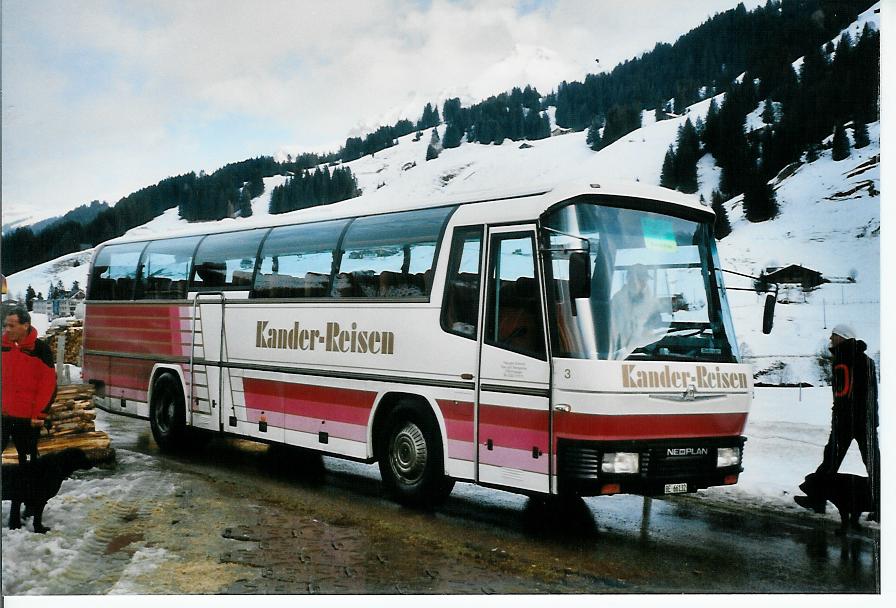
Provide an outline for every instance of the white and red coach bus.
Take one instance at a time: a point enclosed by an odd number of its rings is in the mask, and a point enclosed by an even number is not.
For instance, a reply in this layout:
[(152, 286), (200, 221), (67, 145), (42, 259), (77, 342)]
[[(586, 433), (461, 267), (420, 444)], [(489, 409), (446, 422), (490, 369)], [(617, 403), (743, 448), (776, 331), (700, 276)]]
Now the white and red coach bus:
[(291, 214), (292, 224), (145, 240), (118, 238), (99, 247), (92, 262), (86, 303), (84, 377), (96, 386), (98, 405), (108, 411), (149, 419), (155, 440), (164, 450), (183, 444), (194, 430), (287, 444), (364, 462), (378, 462), (385, 485), (402, 502), (423, 503), (446, 497), (457, 479), (532, 494), (665, 494), (735, 483), (742, 468), (743, 432), (752, 395), (752, 369), (740, 362), (715, 243), (712, 212), (689, 197), (653, 187), (576, 184), (528, 193), (404, 206), (388, 213), (346, 214), (344, 203)]

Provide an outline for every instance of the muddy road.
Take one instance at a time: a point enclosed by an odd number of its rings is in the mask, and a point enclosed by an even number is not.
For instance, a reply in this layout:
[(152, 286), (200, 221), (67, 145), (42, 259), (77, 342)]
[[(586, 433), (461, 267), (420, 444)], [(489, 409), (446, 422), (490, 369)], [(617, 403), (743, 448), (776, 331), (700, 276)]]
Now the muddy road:
[(459, 483), (445, 505), (427, 514), (403, 508), (383, 496), (376, 467), (229, 439), (214, 440), (201, 451), (181, 457), (158, 453), (147, 422), (100, 413), (97, 426), (110, 433), (119, 456), (116, 467), (100, 475), (130, 480), (122, 491), (84, 506), (96, 526), (83, 563), (97, 564), (83, 572), (65, 570), (56, 593), (87, 594), (114, 592), (165, 593), (480, 594), (503, 593), (877, 593), (880, 588), (880, 533), (866, 529), (838, 537), (834, 523), (779, 514), (715, 507), (695, 499), (650, 500), (627, 496), (590, 498), (560, 508), (504, 492)]

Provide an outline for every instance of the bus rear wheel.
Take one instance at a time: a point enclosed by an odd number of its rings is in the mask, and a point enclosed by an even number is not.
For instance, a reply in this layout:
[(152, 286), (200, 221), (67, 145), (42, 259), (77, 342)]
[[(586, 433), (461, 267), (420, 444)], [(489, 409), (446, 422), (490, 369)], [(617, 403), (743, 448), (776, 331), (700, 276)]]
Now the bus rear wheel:
[(387, 418), (384, 438), (378, 459), (380, 471), (386, 488), (400, 503), (412, 506), (432, 506), (444, 500), (453, 489), (454, 481), (445, 476), (441, 442), (438, 428), (429, 417), (413, 406), (399, 406)]
[(152, 398), (150, 406), (150, 424), (153, 436), (160, 449), (168, 451), (183, 447), (186, 434), (186, 414), (183, 391), (180, 381), (173, 374), (163, 373), (153, 382)]

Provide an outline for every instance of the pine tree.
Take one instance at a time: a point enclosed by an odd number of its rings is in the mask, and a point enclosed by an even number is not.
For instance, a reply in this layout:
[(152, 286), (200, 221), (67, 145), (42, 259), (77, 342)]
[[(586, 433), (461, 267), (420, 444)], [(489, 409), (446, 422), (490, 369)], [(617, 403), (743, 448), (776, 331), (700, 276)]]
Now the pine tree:
[(855, 121), (853, 134), (854, 142), (854, 146), (857, 150), (870, 144), (870, 140), (866, 123), (859, 121)]
[(463, 135), (463, 132), (452, 122), (447, 125), (442, 143), (443, 147), (447, 149), (460, 147)]
[(557, 125), (564, 128), (569, 127), (570, 116), (572, 111), (570, 101), (569, 87), (568, 82), (564, 81), (559, 85), (556, 97), (556, 101), (555, 120)]
[(613, 106), (607, 113), (606, 120), (604, 125), (603, 140), (604, 148), (608, 145), (641, 126), (641, 114), (638, 106), (630, 104)]
[(815, 162), (819, 157), (819, 146), (816, 144), (812, 144), (808, 146), (806, 154), (806, 162), (809, 163)]
[(597, 151), (601, 149), (602, 143), (600, 133), (601, 124), (597, 118), (595, 118), (589, 127), (586, 137), (586, 143), (592, 150)]
[(463, 113), (460, 100), (459, 98), (453, 98), (445, 101), (443, 107), (442, 117), (446, 124), (451, 125), (453, 124), (459, 130), (463, 131)]
[(430, 142), (427, 148), (426, 156), (425, 160), (427, 161), (432, 160), (438, 157), (441, 151), (441, 146), (437, 130), (433, 127), (431, 134)]
[(531, 140), (536, 140), (545, 138), (550, 136), (550, 130), (549, 121), (546, 114), (543, 114), (536, 110), (530, 109), (527, 113), (524, 119), (524, 128), (525, 138)]
[[(508, 108), (507, 123), (508, 121), (506, 136), (513, 141), (518, 141), (525, 138), (525, 131), (524, 124), (525, 115), (521, 99), (512, 103)], [(519, 95), (520, 99), (522, 95), (520, 91)], [(519, 89), (514, 90), (519, 91)]]
[(437, 126), (440, 122), (438, 109), (428, 102), (425, 107), (421, 118), (417, 124), (417, 129), (423, 130)]
[(744, 191), (746, 174), (755, 167), (745, 129), (746, 112), (740, 107), (745, 105), (742, 98), (742, 87), (736, 87), (730, 90), (718, 114), (718, 136), (715, 150), (711, 150), (716, 158), (717, 164), (721, 167), (720, 186), (721, 191), (729, 198)]
[(723, 239), (731, 233), (732, 229), (726, 208), (724, 207), (721, 193), (717, 190), (712, 191), (712, 208), (715, 213), (715, 221), (714, 230), (715, 238), (719, 240)]
[(240, 190), (238, 207), (240, 217), (250, 217), (253, 212), (251, 204), (251, 194), (248, 185)]
[(495, 122), (490, 119), (482, 117), (474, 126), (475, 127), (476, 139), (479, 143), (488, 144), (493, 142), (496, 134), (495, 131)]
[(707, 150), (715, 154), (719, 144), (719, 110), (714, 98), (709, 105), (702, 135), (702, 139)]
[(832, 146), (832, 159), (835, 161), (840, 161), (850, 157), (850, 144), (845, 129), (842, 124), (839, 124), (835, 127)]
[(661, 171), (660, 186), (671, 189), (677, 189), (677, 184), (676, 173), (675, 169), (676, 161), (675, 154), (672, 146), (670, 145), (665, 156)]
[(345, 200), (360, 195), (356, 181), (348, 167), (341, 167), (334, 170), (331, 175), (329, 167), (317, 168), (312, 174), (306, 169), (296, 174), (284, 184), (273, 189), (269, 209), (272, 214), (281, 213)]
[(775, 119), (775, 112), (773, 104), (771, 98), (767, 98), (765, 101), (762, 116), (763, 123), (767, 125), (772, 125), (776, 122)]
[(856, 45), (851, 53), (851, 62), (850, 73), (853, 86), (850, 92), (850, 99), (852, 112), (855, 117), (864, 122), (874, 122), (879, 119), (880, 113), (880, 31), (871, 28), (866, 23)]
[(541, 113), (539, 120), (539, 127), (537, 135), (534, 139), (543, 139), (547, 138), (551, 136), (550, 119), (546, 113)]
[(754, 223), (763, 222), (774, 218), (778, 212), (776, 196), (772, 187), (757, 170), (747, 171), (743, 202), (744, 212), (747, 220)]
[(692, 100), (692, 95), (681, 82), (676, 84), (676, 93), (673, 106), (673, 112), (678, 115), (683, 115), (686, 111), (687, 107)]
[(701, 155), (697, 133), (689, 118), (678, 131), (677, 148), (674, 167), (676, 178), (676, 188), (685, 193), (693, 193), (697, 191), (698, 187), (697, 169), (696, 165)]
[(30, 283), (27, 287), (25, 294), (25, 304), (28, 311), (33, 311), (33, 302), (36, 296), (35, 292)]

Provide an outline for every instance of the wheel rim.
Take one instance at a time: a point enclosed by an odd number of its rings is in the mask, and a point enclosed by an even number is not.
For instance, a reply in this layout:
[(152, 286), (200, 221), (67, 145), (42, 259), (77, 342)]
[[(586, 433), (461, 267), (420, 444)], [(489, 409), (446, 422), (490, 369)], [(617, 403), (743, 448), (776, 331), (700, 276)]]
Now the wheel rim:
[(172, 421), (174, 417), (175, 405), (174, 401), (170, 395), (166, 394), (161, 397), (158, 409), (157, 407), (156, 422), (157, 426), (162, 433), (166, 434), (170, 431)]
[(397, 432), (390, 445), (390, 465), (397, 479), (402, 483), (408, 485), (413, 485), (422, 479), (428, 458), (428, 450), (425, 438), (421, 430), (413, 423), (409, 422)]

